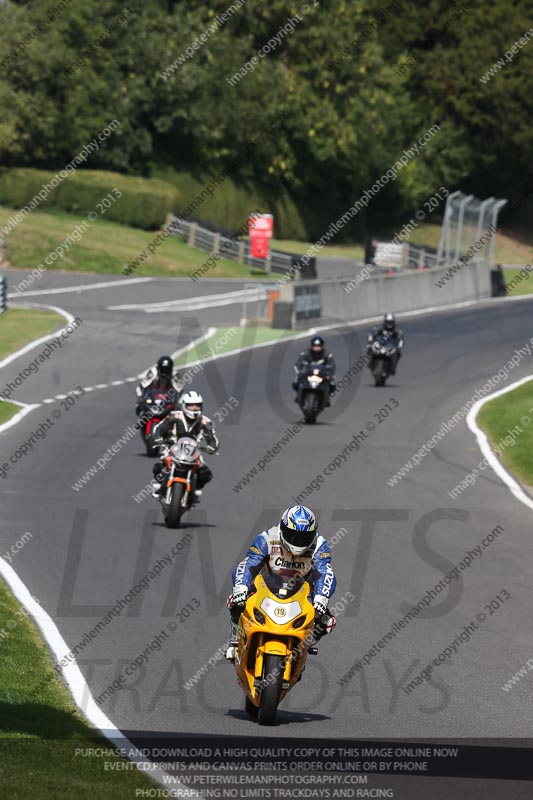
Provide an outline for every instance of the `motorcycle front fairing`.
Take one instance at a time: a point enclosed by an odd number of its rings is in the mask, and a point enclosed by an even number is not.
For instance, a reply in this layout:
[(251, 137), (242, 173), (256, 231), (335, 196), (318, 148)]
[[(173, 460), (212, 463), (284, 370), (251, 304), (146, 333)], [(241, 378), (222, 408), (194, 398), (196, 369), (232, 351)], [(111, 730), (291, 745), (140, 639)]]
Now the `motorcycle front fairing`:
[(306, 581), (288, 581), (266, 570), (255, 577), (254, 590), (249, 596), (244, 610), (240, 618), (237, 634), (238, 642), (235, 665), (239, 684), (255, 705), (259, 704), (263, 673), (264, 657), (270, 654), (283, 657), (283, 686), (282, 699), (291, 686), (298, 680), (305, 667), (308, 648), (311, 643), (315, 614), (310, 599), (310, 587)]

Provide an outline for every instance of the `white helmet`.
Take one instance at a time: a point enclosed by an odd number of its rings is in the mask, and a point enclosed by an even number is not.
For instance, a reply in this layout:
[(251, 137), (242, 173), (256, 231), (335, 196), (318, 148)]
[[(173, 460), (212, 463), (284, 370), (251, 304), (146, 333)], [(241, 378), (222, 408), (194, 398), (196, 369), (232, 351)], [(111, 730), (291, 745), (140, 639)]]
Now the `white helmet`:
[(202, 417), (203, 401), (202, 396), (197, 391), (191, 390), (182, 395), (180, 401), (181, 409), (184, 414), (190, 421), (194, 421)]

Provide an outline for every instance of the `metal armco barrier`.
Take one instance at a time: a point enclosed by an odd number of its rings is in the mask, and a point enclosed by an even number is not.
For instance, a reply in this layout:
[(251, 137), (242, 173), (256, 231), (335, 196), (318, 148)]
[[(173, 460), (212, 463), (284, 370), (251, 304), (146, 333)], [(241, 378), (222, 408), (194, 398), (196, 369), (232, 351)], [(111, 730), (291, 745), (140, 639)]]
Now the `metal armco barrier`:
[(256, 258), (251, 255), (251, 249), (249, 241), (236, 238), (228, 238), (218, 233), (213, 232), (195, 222), (191, 223), (185, 221), (173, 214), (168, 225), (169, 232), (186, 240), (189, 245), (202, 249), (211, 254), (215, 253), (227, 258), (233, 259), (257, 269), (270, 273), (287, 274), (292, 266), (292, 255), (272, 250), (266, 259)]
[(0, 313), (4, 312), (7, 307), (7, 280), (5, 276), (0, 276)]
[(316, 257), (311, 257), (299, 255), (292, 255), (292, 266), (297, 269), (300, 280), (316, 279), (317, 277)]

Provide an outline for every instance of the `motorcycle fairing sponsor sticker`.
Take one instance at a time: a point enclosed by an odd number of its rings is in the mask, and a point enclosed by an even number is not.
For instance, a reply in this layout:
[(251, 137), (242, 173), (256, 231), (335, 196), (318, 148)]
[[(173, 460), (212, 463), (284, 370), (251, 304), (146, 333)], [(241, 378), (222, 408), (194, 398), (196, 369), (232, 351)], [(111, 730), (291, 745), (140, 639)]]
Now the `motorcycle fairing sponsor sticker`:
[(302, 609), (300, 603), (296, 600), (286, 603), (280, 603), (266, 596), (261, 603), (260, 607), (274, 623), (281, 624), (285, 624), (293, 620), (302, 613)]

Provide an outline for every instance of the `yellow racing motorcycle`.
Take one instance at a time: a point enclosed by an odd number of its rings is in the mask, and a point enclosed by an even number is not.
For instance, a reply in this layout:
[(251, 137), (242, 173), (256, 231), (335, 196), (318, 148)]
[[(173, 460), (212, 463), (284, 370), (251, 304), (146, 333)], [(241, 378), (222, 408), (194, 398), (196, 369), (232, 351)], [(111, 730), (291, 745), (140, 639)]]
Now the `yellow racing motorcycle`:
[(286, 580), (281, 576), (265, 571), (256, 576), (238, 625), (235, 664), (238, 682), (246, 695), (245, 708), (249, 714), (258, 718), (259, 725), (274, 725), (278, 706), (291, 688), (300, 680), (305, 667), (308, 653), (316, 654), (313, 633), (315, 622), (315, 610), (309, 598), (310, 586), (306, 581)]

